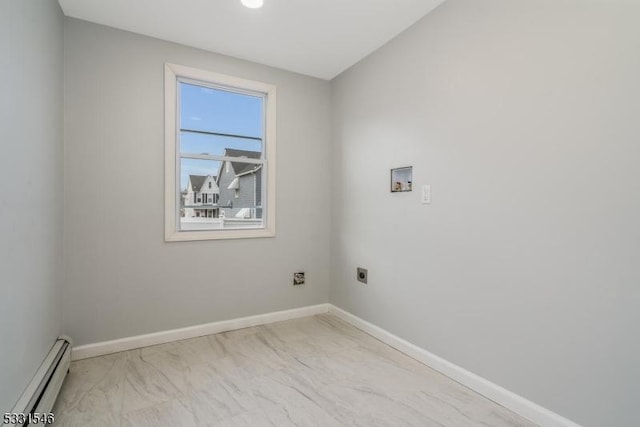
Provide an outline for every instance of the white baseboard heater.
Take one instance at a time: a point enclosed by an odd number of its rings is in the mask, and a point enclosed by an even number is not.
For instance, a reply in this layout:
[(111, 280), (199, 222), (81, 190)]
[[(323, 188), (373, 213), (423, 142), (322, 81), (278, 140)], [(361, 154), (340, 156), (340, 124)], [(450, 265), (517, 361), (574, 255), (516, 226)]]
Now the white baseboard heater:
[(60, 337), (55, 343), (15, 406), (11, 414), (24, 414), (24, 419), (12, 420), (10, 424), (6, 423), (2, 426), (17, 426), (24, 427), (32, 425), (44, 425), (45, 414), (51, 413), (57, 397), (70, 366), (71, 358), (71, 340), (67, 337)]

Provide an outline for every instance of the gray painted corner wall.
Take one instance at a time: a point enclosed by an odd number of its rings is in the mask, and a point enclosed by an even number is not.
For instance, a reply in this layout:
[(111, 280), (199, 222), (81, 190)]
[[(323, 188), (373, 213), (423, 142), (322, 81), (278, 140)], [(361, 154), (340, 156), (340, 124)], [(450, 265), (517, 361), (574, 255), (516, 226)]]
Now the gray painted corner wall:
[(31, 1), (15, 0), (1, 0), (0, 5), (0, 69), (3, 92), (0, 102), (0, 126), (2, 142), (0, 150), (0, 252), (1, 292), (0, 305), (0, 414), (10, 411), (44, 359), (60, 332), (62, 299), (63, 167), (63, 16), (57, 2), (46, 0)]
[[(331, 302), (432, 352), (585, 426), (637, 426), (637, 405), (640, 394), (640, 342), (636, 328), (640, 323), (640, 167), (640, 84), (640, 5), (631, 2), (474, 0), (449, 0), (420, 22), (332, 82), (333, 141)], [(414, 192), (389, 194), (389, 168), (413, 164)], [(420, 205), (421, 184), (432, 185), (432, 205)], [(370, 269), (368, 286), (355, 281), (356, 265)]]
[[(329, 290), (329, 190), (330, 135), (329, 82), (77, 20), (65, 18), (65, 286), (64, 329), (79, 345), (221, 320), (327, 302)], [(277, 237), (265, 239), (165, 243), (163, 239), (164, 219), (164, 112), (163, 69), (165, 61), (276, 84), (278, 93), (277, 193)], [(305, 287), (292, 287), (292, 272), (305, 270), (308, 278)]]

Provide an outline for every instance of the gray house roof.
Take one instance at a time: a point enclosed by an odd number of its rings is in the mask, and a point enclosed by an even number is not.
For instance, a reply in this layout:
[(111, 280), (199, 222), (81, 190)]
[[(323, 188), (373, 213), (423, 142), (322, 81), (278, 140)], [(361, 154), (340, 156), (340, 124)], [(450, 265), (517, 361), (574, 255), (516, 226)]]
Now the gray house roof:
[(189, 178), (194, 192), (199, 192), (202, 186), (207, 178), (207, 176), (190, 175)]
[[(226, 148), (225, 151), (225, 156), (232, 157), (245, 157), (253, 159), (259, 159), (261, 155), (261, 152), (242, 150)], [(233, 168), (236, 175), (239, 175), (257, 168), (259, 165), (251, 163), (231, 162)]]

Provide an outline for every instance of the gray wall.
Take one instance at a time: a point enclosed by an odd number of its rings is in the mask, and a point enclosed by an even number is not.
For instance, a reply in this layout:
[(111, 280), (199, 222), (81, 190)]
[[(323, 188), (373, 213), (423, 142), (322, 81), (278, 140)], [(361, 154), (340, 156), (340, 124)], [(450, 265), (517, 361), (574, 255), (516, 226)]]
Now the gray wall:
[(0, 130), (1, 134), (0, 163), (0, 263), (1, 280), (0, 313), (0, 413), (11, 410), (60, 333), (61, 313), (63, 178), (62, 166), (63, 146), (62, 88), (63, 78), (63, 17), (57, 2), (46, 0), (1, 0), (0, 5), (0, 71), (3, 88), (0, 100)]
[[(330, 159), (330, 91), (328, 82), (81, 21), (66, 18), (65, 25), (65, 286), (64, 329), (79, 345), (249, 315), (327, 302), (329, 285), (329, 203), (328, 166)], [(278, 96), (277, 238), (265, 239), (164, 243), (164, 114), (163, 69), (165, 61), (277, 84)], [(309, 278), (306, 287), (292, 287), (292, 272), (305, 269)]]
[[(474, 0), (450, 0), (400, 36), (337, 78), (332, 84), (333, 134), (332, 266), (331, 302), (459, 365), (586, 426), (636, 426), (640, 383), (638, 326), (640, 322), (640, 140), (640, 4), (631, 2)], [(414, 192), (389, 194), (389, 168), (414, 165)], [(432, 184), (432, 205), (420, 205), (420, 184)], [(369, 267), (369, 286), (355, 281), (355, 266)]]

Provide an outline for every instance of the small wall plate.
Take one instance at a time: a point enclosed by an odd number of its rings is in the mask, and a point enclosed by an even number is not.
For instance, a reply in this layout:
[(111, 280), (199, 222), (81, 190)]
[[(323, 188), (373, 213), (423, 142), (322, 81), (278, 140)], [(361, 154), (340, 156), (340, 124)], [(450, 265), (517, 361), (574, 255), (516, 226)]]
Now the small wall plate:
[(294, 286), (301, 285), (305, 284), (305, 273), (303, 272), (298, 272), (293, 274), (293, 284)]
[(368, 270), (360, 267), (358, 267), (357, 270), (357, 280), (362, 283), (367, 284), (368, 276)]

